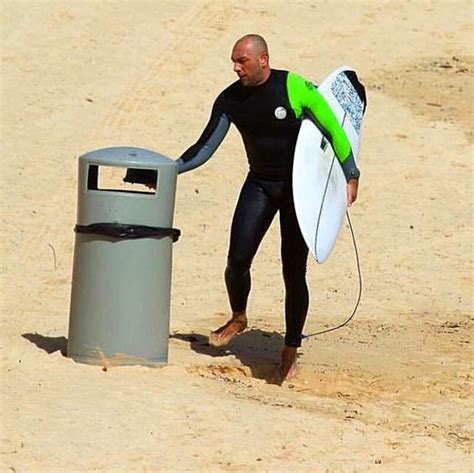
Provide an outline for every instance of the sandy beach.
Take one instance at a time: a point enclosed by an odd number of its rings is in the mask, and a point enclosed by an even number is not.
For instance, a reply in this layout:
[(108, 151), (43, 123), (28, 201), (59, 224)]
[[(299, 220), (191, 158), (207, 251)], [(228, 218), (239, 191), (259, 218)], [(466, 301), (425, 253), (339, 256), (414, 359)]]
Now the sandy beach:
[[(472, 472), (473, 227), (473, 110), (474, 42), (472, 1), (281, 1), (187, 0), (90, 2), (89, 1), (1, 1), (2, 48), (1, 109), (2, 154), (1, 191), (1, 302), (0, 471), (5, 472), (431, 472)], [(348, 327), (303, 342), (297, 378), (280, 386), (270, 382), (284, 342), (284, 297), (277, 218), (266, 236), (252, 267), (253, 283), (248, 311), (251, 326), (226, 348), (214, 349), (207, 344), (208, 333), (229, 318), (229, 307), (223, 278), (232, 214), (248, 166), (239, 134), (234, 127), (208, 164), (178, 177), (174, 226), (182, 230), (182, 237), (173, 247), (173, 265), (169, 364), (160, 368), (83, 365), (66, 357), (77, 197), (77, 158), (85, 152), (108, 146), (139, 146), (176, 158), (199, 137), (218, 93), (235, 79), (229, 54), (236, 39), (247, 33), (260, 33), (269, 42), (271, 67), (291, 70), (319, 82), (341, 63), (353, 65), (367, 89), (368, 104), (360, 156), (360, 195), (350, 211), (361, 259), (364, 290), (359, 310)], [(322, 266), (311, 260), (307, 275), (311, 299), (305, 334), (340, 324), (351, 312), (357, 297), (358, 279), (350, 231), (345, 224), (332, 256)]]

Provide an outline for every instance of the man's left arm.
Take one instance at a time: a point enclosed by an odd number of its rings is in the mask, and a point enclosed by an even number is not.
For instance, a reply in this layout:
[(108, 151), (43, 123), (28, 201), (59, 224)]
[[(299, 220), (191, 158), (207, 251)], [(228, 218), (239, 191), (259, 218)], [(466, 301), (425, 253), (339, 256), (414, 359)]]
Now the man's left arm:
[(305, 111), (308, 113), (328, 139), (329, 139), (341, 166), (348, 184), (347, 189), (347, 199), (349, 207), (356, 200), (358, 191), (358, 181), (360, 174), (355, 162), (350, 143), (344, 130), (339, 123), (335, 115), (325, 99), (313, 84), (302, 77), (290, 72), (288, 75), (288, 93), (291, 105), (297, 117), (301, 117)]

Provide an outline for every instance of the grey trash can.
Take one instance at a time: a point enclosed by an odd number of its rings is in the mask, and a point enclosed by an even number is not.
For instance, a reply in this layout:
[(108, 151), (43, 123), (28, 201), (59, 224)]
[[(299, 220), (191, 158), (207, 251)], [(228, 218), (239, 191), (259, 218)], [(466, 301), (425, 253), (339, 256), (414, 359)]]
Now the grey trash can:
[[(94, 151), (79, 157), (78, 205), (73, 267), (68, 342), (68, 356), (78, 362), (108, 366), (138, 364), (155, 366), (168, 362), (168, 353), (172, 252), (172, 244), (179, 236), (179, 230), (172, 229), (176, 185), (177, 167), (174, 161), (157, 153), (144, 149), (128, 147), (113, 147)], [(136, 191), (98, 188), (98, 177), (103, 166), (149, 170), (156, 178), (156, 191), (147, 191), (145, 187), (138, 187)]]

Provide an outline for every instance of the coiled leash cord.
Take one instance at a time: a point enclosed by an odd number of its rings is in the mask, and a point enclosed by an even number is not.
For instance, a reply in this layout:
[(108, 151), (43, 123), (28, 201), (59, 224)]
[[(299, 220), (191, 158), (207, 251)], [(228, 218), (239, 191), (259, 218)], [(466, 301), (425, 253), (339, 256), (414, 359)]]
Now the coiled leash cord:
[(352, 238), (355, 254), (358, 273), (359, 283), (359, 291), (357, 301), (353, 310), (350, 316), (341, 324), (335, 327), (324, 330), (307, 335), (302, 335), (302, 340), (329, 332), (334, 331), (343, 327), (349, 323), (354, 316), (357, 311), (361, 299), (362, 291), (362, 278), (359, 258), (357, 246), (355, 237), (352, 225), (348, 211), (346, 211), (346, 215), (348, 222)]

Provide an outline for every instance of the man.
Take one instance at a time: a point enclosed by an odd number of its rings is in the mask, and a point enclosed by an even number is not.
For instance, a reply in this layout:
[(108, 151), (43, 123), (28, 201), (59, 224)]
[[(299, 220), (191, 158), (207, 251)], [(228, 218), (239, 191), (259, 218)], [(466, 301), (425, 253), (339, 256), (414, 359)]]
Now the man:
[(177, 161), (179, 174), (194, 169), (208, 160), (224, 138), (232, 121), (242, 135), (250, 170), (242, 188), (233, 218), (225, 279), (233, 317), (228, 322), (210, 334), (209, 343), (216, 347), (226, 345), (235, 336), (247, 327), (246, 307), (251, 284), (250, 267), (259, 245), (277, 212), (279, 212), (281, 232), (281, 254), (286, 295), (285, 306), (286, 336), (279, 369), (281, 381), (295, 376), (297, 369), (297, 349), (301, 344), (301, 336), (308, 308), (309, 298), (306, 282), (306, 267), (308, 250), (300, 231), (294, 209), (291, 178), (294, 150), (303, 114), (309, 114), (330, 139), (348, 182), (347, 191), (348, 205), (352, 204), (357, 198), (359, 172), (356, 166), (348, 139), (326, 102), (313, 84), (292, 72), (270, 69), (267, 43), (261, 36), (252, 34), (240, 38), (233, 47), (231, 59), (238, 79), (220, 94), (214, 104), (210, 119), (200, 138)]

